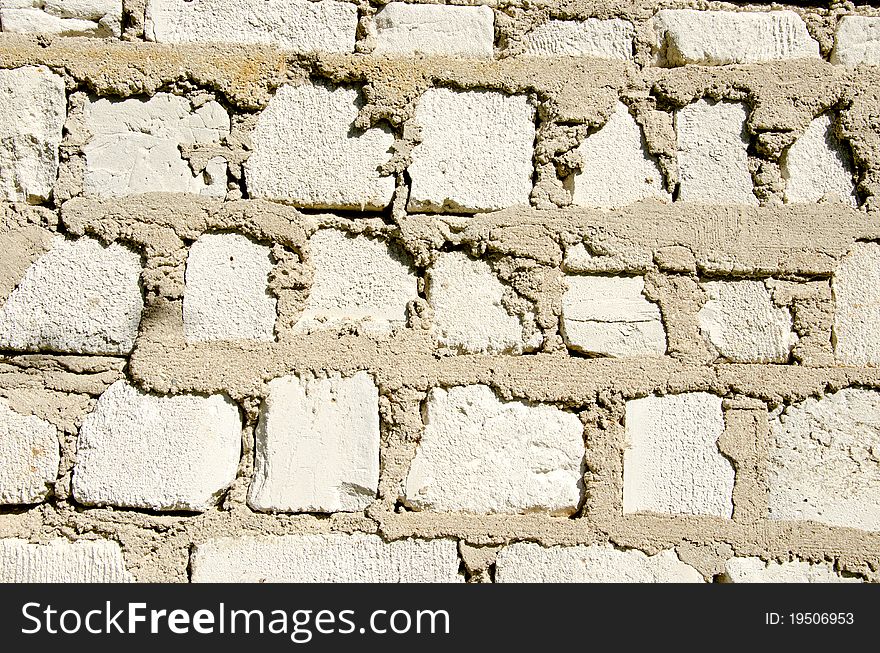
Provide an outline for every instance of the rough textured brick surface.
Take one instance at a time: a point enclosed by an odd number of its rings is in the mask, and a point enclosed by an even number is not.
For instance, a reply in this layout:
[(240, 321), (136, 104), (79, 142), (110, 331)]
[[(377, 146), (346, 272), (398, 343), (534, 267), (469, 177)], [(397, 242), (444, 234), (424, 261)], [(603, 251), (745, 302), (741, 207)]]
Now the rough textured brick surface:
[(664, 65), (679, 66), (689, 64), (718, 65), (819, 57), (819, 43), (810, 37), (803, 19), (790, 10), (764, 12), (705, 11), (683, 9), (659, 11), (654, 20), (660, 62)]
[(463, 580), (458, 574), (459, 560), (455, 541), (446, 539), (429, 540), (405, 539), (387, 543), (377, 536), (360, 534), (348, 535), (335, 534), (229, 538), (212, 540), (196, 546), (192, 559), (193, 582), (459, 582)]
[(833, 336), (836, 360), (848, 365), (880, 365), (880, 331), (877, 327), (880, 321), (880, 245), (873, 243), (856, 243), (849, 254), (843, 258), (836, 268), (832, 282), (835, 305)]
[(485, 6), (461, 6), (408, 4), (401, 2), (393, 2), (380, 9), (373, 19), (372, 30), (375, 40), (374, 54), (410, 55), (417, 53), (432, 55), (446, 55), (491, 58), (493, 54), (494, 32), (494, 15), (492, 10)]
[(223, 395), (204, 397), (192, 395), (158, 396), (146, 394), (119, 380), (101, 395), (94, 410), (85, 419), (79, 433), (76, 463), (73, 476), (73, 492), (77, 501), (89, 505), (110, 505), (157, 510), (203, 511), (212, 506), (235, 478), (239, 461), (241, 442), (241, 419), (237, 407)]
[(785, 198), (789, 202), (814, 202), (824, 199), (835, 201), (843, 201), (855, 206), (857, 201), (853, 179), (852, 162), (846, 145), (838, 140), (834, 134), (831, 115), (825, 114), (811, 122), (804, 134), (798, 138), (785, 154), (780, 162), (783, 176), (786, 180)]
[(425, 91), (418, 103), (414, 119), (421, 130), (421, 143), (412, 150), (413, 161), (409, 168), (412, 183), (409, 201), (409, 210), (437, 212), (445, 211), (466, 213), (528, 204), (532, 185), (532, 155), (535, 137), (534, 110), (525, 95), (510, 95), (488, 91), (455, 91), (443, 88), (436, 88)]
[(496, 565), (496, 582), (507, 583), (654, 583), (661, 582), (694, 583), (704, 582), (703, 578), (696, 569), (680, 561), (674, 551), (668, 549), (651, 556), (636, 550), (621, 550), (608, 545), (542, 547), (538, 544), (523, 542), (504, 547), (498, 554)]
[(314, 2), (307, 0), (147, 0), (145, 30), (147, 39), (168, 43), (203, 42), (222, 42), (256, 44), (268, 44), (300, 52), (317, 52), (348, 53), (354, 50), (357, 21), (357, 5), (329, 0)]
[(181, 144), (214, 143), (229, 134), (230, 120), (225, 108), (213, 100), (195, 108), (186, 98), (166, 93), (158, 93), (147, 99), (110, 100), (103, 98), (87, 102), (83, 111), (84, 126), (92, 135), (82, 149), (86, 159), (83, 187), (86, 195), (110, 197), (149, 192), (187, 192), (216, 197), (224, 197), (227, 189), (226, 162), (220, 157), (212, 158), (204, 172), (195, 175), (179, 150)]
[(644, 296), (644, 279), (640, 277), (613, 277), (566, 275), (565, 280), (567, 288), (562, 300), (562, 333), (566, 344), (569, 348), (586, 353), (618, 357), (644, 355), (660, 355), (666, 352), (666, 338), (659, 307)]
[(256, 457), (254, 482), (250, 490), (249, 503), (256, 510), (312, 512), (361, 511), (376, 498), (379, 479), (379, 420), (378, 391), (371, 377), (363, 371), (344, 379), (338, 374), (323, 378), (289, 376), (271, 381), (267, 397), (262, 407), (256, 435)]
[(121, 35), (122, 0), (1, 0), (0, 5), (0, 27), (4, 32), (21, 33), (40, 33), (55, 34), (64, 36), (117, 37)]
[(0, 70), (0, 176), (0, 200), (38, 203), (50, 197), (57, 176), (62, 129), (66, 115), (66, 98), (64, 80), (44, 66), (27, 66), (15, 69)]
[(739, 583), (842, 583), (863, 582), (858, 578), (840, 576), (829, 563), (811, 563), (799, 560), (787, 562), (765, 561), (755, 557), (739, 557), (728, 560), (725, 564), (725, 581)]
[(874, 531), (880, 530), (880, 399), (877, 391), (847, 388), (819, 399), (811, 398), (786, 408), (777, 420), (771, 422), (770, 462), (768, 475), (770, 515), (772, 519), (812, 520), (828, 524)]
[(678, 160), (680, 180), (679, 200), (703, 203), (722, 204), (758, 204), (757, 199), (752, 191), (752, 179), (749, 171), (747, 151), (748, 142), (745, 132), (746, 109), (743, 104), (731, 102), (715, 102), (700, 100), (676, 112), (675, 125), (678, 144)]
[(143, 307), (143, 298), (139, 282), (141, 271), (140, 256), (116, 243), (106, 247), (87, 236), (74, 241), (55, 236), (50, 250), (29, 267), (15, 289), (0, 310), (0, 346), (19, 350), (68, 352), (102, 354), (124, 354), (132, 349)]
[(837, 64), (853, 67), (861, 64), (876, 65), (880, 64), (880, 17), (852, 16), (843, 16), (839, 22), (835, 35), (835, 44), (831, 56), (831, 62)]
[(233, 340), (274, 340), (274, 327), (276, 316), (276, 300), (267, 290), (268, 278), (272, 265), (269, 246), (256, 243), (241, 234), (203, 234), (190, 248), (186, 266), (183, 314), (185, 334), (188, 341)]
[(23, 415), (12, 410), (6, 401), (0, 399), (0, 504), (27, 504), (40, 502), (49, 495), (52, 483), (57, 479), (60, 458), (59, 451), (58, 431), (51, 423), (32, 415)]
[(460, 353), (521, 353), (540, 344), (540, 335), (531, 342), (524, 342), (523, 327), (519, 318), (509, 313), (503, 303), (505, 288), (486, 262), (473, 259), (460, 252), (441, 254), (429, 270), (426, 296), (434, 311), (433, 327), (440, 345)]
[(406, 256), (389, 244), (370, 237), (348, 235), (339, 230), (321, 229), (309, 239), (309, 250), (314, 269), (314, 276), (306, 306), (296, 325), (296, 330), (304, 332), (355, 325), (366, 333), (387, 334), (395, 328), (404, 326), (407, 314), (407, 303), (417, 298), (417, 278)]
[(572, 201), (574, 205), (607, 208), (620, 207), (643, 199), (654, 198), (664, 201), (671, 201), (671, 195), (664, 190), (663, 177), (654, 158), (646, 152), (641, 130), (626, 106), (619, 102), (608, 122), (597, 132), (587, 137), (576, 151), (582, 161), (581, 172), (574, 174), (571, 179)]
[(555, 514), (572, 514), (577, 508), (581, 495), (582, 464), (584, 453), (583, 426), (576, 416), (551, 406), (501, 401), (487, 385), (471, 385), (447, 389), (434, 388), (428, 393), (424, 430), (405, 482), (405, 502), (416, 509), (502, 513), (545, 511)]
[(379, 167), (389, 160), (394, 137), (387, 129), (372, 128), (362, 131), (353, 128), (359, 105), (358, 91), (352, 88), (331, 88), (318, 85), (305, 84), (298, 86), (284, 86), (278, 90), (266, 109), (261, 113), (252, 137), (253, 152), (246, 164), (248, 191), (255, 197), (284, 201), (304, 207), (367, 209), (382, 209), (390, 202), (395, 184), (394, 177), (380, 174)]
[(791, 349), (797, 341), (797, 337), (792, 331), (792, 319), (788, 308), (774, 306), (770, 292), (763, 281), (716, 281), (703, 283), (702, 287), (707, 296), (707, 301), (699, 311), (698, 318), (701, 330), (720, 355), (731, 361), (759, 363), (784, 362), (788, 360)]
[(525, 45), (524, 54), (528, 56), (564, 56), (587, 57), (618, 60), (627, 60), (633, 58), (633, 44), (634, 28), (630, 22), (618, 19), (600, 20), (593, 17), (583, 21), (551, 20), (541, 24), (526, 34), (524, 38)]
[(46, 544), (33, 544), (21, 539), (0, 539), (0, 583), (113, 583), (130, 582), (134, 579), (126, 569), (119, 545), (115, 542), (82, 540), (72, 543), (66, 540), (54, 540)]
[(731, 516), (734, 470), (731, 464), (718, 450), (718, 440), (724, 429), (720, 397), (701, 392), (676, 395), (654, 396), (626, 401), (626, 447), (624, 454), (623, 508), (625, 513), (641, 512)]

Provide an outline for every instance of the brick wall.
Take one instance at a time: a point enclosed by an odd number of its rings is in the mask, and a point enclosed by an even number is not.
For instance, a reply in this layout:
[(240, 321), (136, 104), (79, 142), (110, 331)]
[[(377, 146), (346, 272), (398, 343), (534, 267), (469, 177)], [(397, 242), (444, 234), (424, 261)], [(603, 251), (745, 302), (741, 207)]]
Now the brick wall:
[(0, 580), (149, 581), (259, 580), (506, 582), (529, 581), (880, 581), (880, 121), (880, 8), (739, 6), (711, 2), (501, 2), (478, 5), (286, 0), (0, 0), (0, 535)]

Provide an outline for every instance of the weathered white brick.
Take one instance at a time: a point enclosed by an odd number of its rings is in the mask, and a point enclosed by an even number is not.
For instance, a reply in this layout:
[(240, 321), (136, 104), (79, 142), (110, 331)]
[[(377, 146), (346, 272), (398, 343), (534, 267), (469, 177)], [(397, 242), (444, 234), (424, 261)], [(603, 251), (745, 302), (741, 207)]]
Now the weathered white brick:
[(61, 141), (67, 106), (64, 80), (44, 66), (29, 66), (0, 71), (0, 134), (4, 135), (0, 143), (0, 200), (36, 203), (49, 199), (57, 176), (59, 158), (58, 149)]
[(256, 458), (254, 480), (249, 497), (249, 505), (256, 510), (315, 512), (359, 511), (367, 507), (377, 496), (379, 476), (379, 424), (378, 389), (367, 372), (359, 372), (349, 378), (342, 378), (338, 372), (326, 378), (287, 376), (268, 383), (268, 395), (261, 409), (256, 435)]
[(862, 582), (859, 578), (841, 576), (833, 568), (831, 564), (825, 563), (812, 563), (798, 560), (786, 562), (766, 561), (756, 557), (736, 557), (727, 561), (725, 565), (725, 581), (737, 583), (857, 583)]
[(148, 0), (146, 8), (145, 35), (148, 40), (169, 43), (202, 42), (222, 42), (272, 45), (300, 52), (350, 53), (354, 51), (357, 22), (357, 4), (328, 0), (313, 2), (309, 0)]
[(374, 127), (361, 132), (353, 128), (360, 104), (358, 91), (352, 88), (330, 88), (318, 85), (305, 84), (298, 86), (282, 86), (259, 117), (252, 139), (253, 152), (245, 164), (248, 189), (252, 197), (284, 201), (303, 207), (366, 209), (377, 210), (387, 206), (394, 192), (395, 182), (393, 176), (380, 175), (379, 167), (389, 160), (394, 137), (387, 129)]
[(644, 279), (640, 277), (614, 277), (569, 275), (565, 277), (567, 288), (562, 300), (562, 334), (568, 348), (587, 353), (617, 357), (645, 355), (663, 355), (666, 350), (666, 338), (659, 307), (644, 296)]
[(133, 98), (124, 100), (94, 99), (84, 104), (83, 115), (85, 127), (93, 135), (82, 148), (86, 159), (83, 186), (85, 195), (111, 197), (150, 192), (185, 192), (224, 198), (227, 189), (226, 162), (221, 158), (212, 158), (204, 172), (195, 175), (179, 150), (181, 144), (218, 142), (230, 133), (230, 120), (226, 111), (218, 102), (210, 101), (196, 108), (186, 98), (166, 93), (158, 93), (147, 99)]
[(506, 289), (486, 262), (473, 259), (461, 252), (451, 252), (440, 255), (429, 271), (426, 296), (434, 311), (433, 329), (441, 346), (463, 353), (519, 353), (536, 348), (541, 342), (540, 334), (529, 342), (524, 342), (522, 325), (519, 318), (508, 313), (502, 302)]
[(215, 539), (196, 546), (191, 562), (193, 582), (388, 582), (464, 582), (458, 573), (459, 561), (456, 542), (448, 539), (423, 540), (413, 539), (398, 540), (387, 543), (376, 535), (356, 534), (351, 535), (329, 534), (226, 538)]
[(724, 429), (721, 398), (707, 393), (694, 392), (676, 395), (653, 396), (627, 401), (625, 415), (626, 448), (624, 454), (623, 512), (628, 513), (639, 512), (731, 516), (734, 470), (731, 464), (719, 451), (717, 442)]
[(80, 540), (72, 543), (66, 540), (54, 540), (46, 544), (31, 544), (22, 539), (0, 539), (0, 583), (113, 583), (132, 582), (133, 578), (126, 568), (119, 545), (115, 542), (99, 540), (93, 541)]
[(848, 365), (880, 365), (880, 245), (873, 243), (856, 243), (848, 255), (841, 260), (834, 273), (832, 287), (835, 305), (833, 340), (837, 360)]
[(753, 182), (749, 171), (747, 150), (748, 140), (745, 131), (746, 110), (743, 104), (723, 101), (717, 102), (700, 100), (676, 112), (675, 125), (678, 144), (678, 160), (680, 183), (679, 199), (685, 201), (716, 204), (742, 204), (757, 205), (758, 201), (753, 192)]
[(0, 0), (0, 26), (4, 32), (23, 33), (46, 33), (66, 36), (117, 37), (121, 35), (122, 0)]
[(851, 158), (844, 146), (835, 136), (830, 115), (825, 114), (812, 121), (803, 135), (795, 141), (782, 157), (780, 162), (782, 175), (786, 180), (785, 198), (787, 202), (815, 202), (825, 198), (837, 201), (843, 201), (855, 206), (857, 202), (854, 183)]
[(721, 356), (733, 362), (758, 363), (784, 362), (788, 360), (791, 349), (797, 342), (797, 336), (792, 331), (792, 319), (788, 308), (774, 306), (769, 290), (763, 281), (742, 280), (738, 281), (717, 281), (700, 284), (708, 299), (697, 315), (700, 329)]
[(334, 229), (320, 229), (309, 240), (310, 259), (315, 273), (306, 306), (295, 326), (297, 332), (309, 332), (322, 329), (334, 329), (355, 325), (365, 333), (386, 334), (406, 323), (408, 301), (418, 298), (418, 280), (405, 253), (382, 241), (366, 236), (353, 236)]
[(183, 311), (184, 329), (187, 340), (191, 342), (217, 340), (274, 340), (274, 327), (277, 301), (267, 290), (268, 278), (272, 265), (269, 246), (256, 243), (240, 233), (203, 234), (190, 248), (186, 266)]
[(819, 45), (809, 34), (803, 20), (795, 13), (788, 10), (764, 12), (704, 11), (687, 9), (659, 11), (654, 18), (659, 64), (671, 66), (680, 66), (688, 64), (711, 65), (738, 64), (820, 57)]
[(600, 20), (593, 17), (583, 21), (550, 20), (541, 24), (524, 36), (524, 56), (565, 56), (586, 57), (619, 60), (628, 60), (633, 58), (633, 46), (634, 28), (631, 22), (618, 19)]
[(852, 16), (843, 16), (838, 24), (835, 36), (835, 43), (830, 59), (832, 63), (853, 67), (861, 64), (876, 65), (880, 64), (880, 17)]
[(559, 515), (574, 514), (580, 499), (584, 450), (583, 426), (577, 417), (552, 406), (500, 400), (487, 385), (469, 385), (447, 389), (435, 388), (428, 393), (425, 428), (405, 482), (405, 502), (414, 508), (441, 511), (463, 511), (489, 513), (515, 513), (544, 511)]
[(203, 511), (215, 504), (219, 496), (235, 479), (240, 456), (241, 438), (241, 419), (237, 407), (223, 395), (204, 397), (194, 395), (156, 396), (144, 393), (121, 380), (110, 386), (100, 397), (94, 410), (84, 420), (79, 433), (76, 462), (73, 475), (73, 494), (78, 502), (88, 505), (110, 505), (158, 510)]
[(586, 138), (576, 151), (582, 162), (581, 172), (573, 174), (569, 186), (572, 193), (572, 201), (574, 205), (607, 208), (616, 208), (648, 198), (654, 198), (667, 202), (671, 201), (671, 195), (664, 190), (663, 179), (655, 158), (648, 154), (640, 128), (624, 103), (618, 102), (615, 111), (607, 122), (600, 130)]
[(40, 502), (50, 494), (52, 484), (57, 478), (60, 459), (57, 429), (51, 423), (32, 415), (23, 415), (12, 410), (6, 401), (0, 399), (0, 504), (28, 504)]
[(140, 256), (115, 242), (106, 248), (96, 240), (85, 237), (70, 241), (57, 235), (52, 241), (51, 249), (28, 268), (24, 276), (0, 310), (0, 346), (17, 350), (36, 351), (48, 350), (62, 352), (98, 354), (125, 354), (132, 350), (143, 307), (143, 298), (139, 283), (141, 270)]
[(453, 212), (466, 213), (499, 209), (514, 205), (528, 205), (532, 186), (534, 133), (534, 109), (525, 96), (488, 91), (455, 91), (444, 88), (434, 88), (425, 92), (418, 103), (415, 120), (421, 131), (422, 141), (412, 150), (413, 161), (409, 168), (412, 184), (408, 206), (410, 211)]
[(771, 421), (771, 443), (768, 475), (770, 519), (813, 520), (827, 524), (876, 531), (880, 530), (880, 393), (870, 390), (848, 388), (818, 399), (811, 397), (798, 404), (787, 407), (777, 419)]
[(496, 582), (505, 583), (656, 583), (660, 582), (693, 583), (705, 582), (703, 578), (696, 569), (680, 561), (674, 550), (668, 549), (651, 556), (634, 549), (625, 550), (617, 549), (610, 545), (589, 545), (544, 547), (536, 543), (522, 542), (503, 547), (496, 558)]
[(462, 6), (419, 4), (409, 4), (401, 2), (392, 2), (384, 7), (376, 14), (370, 27), (375, 40), (374, 54), (420, 54), (492, 58), (494, 39), (494, 13), (488, 6)]

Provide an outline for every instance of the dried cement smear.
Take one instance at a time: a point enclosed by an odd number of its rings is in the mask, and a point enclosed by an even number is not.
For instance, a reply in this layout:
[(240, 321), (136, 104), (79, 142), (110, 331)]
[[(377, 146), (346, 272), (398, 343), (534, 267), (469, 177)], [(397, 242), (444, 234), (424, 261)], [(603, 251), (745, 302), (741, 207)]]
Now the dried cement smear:
[(0, 439), (0, 581), (62, 581), (875, 582), (880, 578), (880, 204), (880, 7), (764, 7), (671, 1), (442, 4), (370, 1), (182, 0), (0, 1)]

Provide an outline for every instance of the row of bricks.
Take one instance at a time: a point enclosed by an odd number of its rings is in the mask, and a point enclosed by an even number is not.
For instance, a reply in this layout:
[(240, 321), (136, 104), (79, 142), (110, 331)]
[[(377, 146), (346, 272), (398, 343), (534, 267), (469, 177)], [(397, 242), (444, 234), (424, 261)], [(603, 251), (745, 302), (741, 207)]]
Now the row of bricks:
[[(196, 173), (180, 148), (208, 147), (230, 136), (231, 115), (216, 100), (195, 105), (187, 98), (165, 93), (119, 101), (79, 97), (69, 117), (63, 78), (42, 67), (26, 67), (0, 72), (0, 188), (0, 199), (40, 203), (50, 199), (59, 171), (59, 148), (63, 145), (75, 162), (82, 160), (81, 186), (86, 197), (112, 197), (149, 192), (183, 192), (215, 197), (241, 197), (241, 188), (229, 177), (227, 159), (216, 154)], [(360, 100), (356, 88), (308, 84), (280, 87), (249, 133), (251, 151), (244, 165), (244, 187), (249, 197), (281, 201), (299, 207), (378, 211), (387, 208), (395, 194), (396, 176), (383, 172), (398, 145), (394, 134), (383, 126), (354, 131)], [(529, 204), (534, 184), (535, 108), (527, 96), (488, 91), (458, 91), (436, 87), (425, 92), (417, 104), (415, 122), (420, 134), (404, 177), (411, 180), (406, 207), (411, 212), (473, 213)], [(677, 141), (678, 201), (699, 203), (758, 205), (750, 164), (746, 105), (736, 102), (700, 100), (677, 111), (673, 119)], [(641, 200), (672, 201), (656, 157), (647, 152), (642, 131), (627, 106), (619, 101), (608, 122), (573, 150), (580, 169), (563, 180), (574, 205), (605, 208), (625, 206)], [(821, 114), (784, 153), (780, 161), (786, 201), (796, 203), (833, 199), (857, 205), (853, 164), (847, 143), (837, 140), (832, 114)], [(63, 130), (88, 134), (80, 144), (62, 141)]]
[[(192, 582), (439, 582), (454, 583), (466, 580), (460, 566), (468, 567), (467, 544), (462, 544), (462, 557), (455, 539), (430, 540), (406, 539), (386, 542), (374, 534), (310, 534), (304, 535), (222, 538), (197, 543), (190, 558)], [(619, 549), (603, 544), (546, 547), (530, 542), (518, 542), (500, 548), (490, 561), (496, 582), (699, 582), (709, 580), (670, 548), (648, 555), (636, 549)], [(135, 579), (127, 569), (118, 543), (108, 540), (53, 541), (43, 544), (31, 544), (19, 539), (0, 539), (0, 582), (131, 582)], [(832, 563), (795, 560), (769, 562), (756, 557), (731, 557), (724, 562), (720, 582), (862, 582), (858, 576), (842, 574)], [(244, 610), (230, 616), (230, 628), (244, 629), (251, 618)], [(481, 568), (471, 575), (490, 575)]]
[[(880, 249), (876, 243), (857, 243), (837, 265), (830, 283), (778, 282), (772, 279), (704, 280), (696, 287), (705, 299), (688, 303), (693, 313), (688, 322), (663, 320), (664, 294), (649, 277), (576, 273), (581, 260), (590, 256), (583, 244), (570, 247), (562, 265), (559, 332), (567, 349), (591, 356), (663, 356), (670, 342), (688, 338), (693, 321), (716, 360), (743, 363), (789, 363), (800, 338), (795, 320), (798, 302), (809, 304), (806, 311), (828, 311), (834, 315), (825, 327), (813, 324), (808, 329), (816, 340), (818, 328), (827, 328), (824, 346), (840, 365), (880, 365), (880, 299), (877, 295)], [(421, 279), (410, 257), (396, 245), (370, 235), (354, 235), (325, 227), (312, 233), (302, 256), (313, 265), (311, 273), (295, 268), (309, 294), (294, 317), (284, 337), (323, 332), (330, 334), (353, 329), (381, 339), (410, 327), (430, 330), (435, 346), (447, 353), (466, 354), (488, 353), (517, 354), (540, 350), (546, 337), (536, 324), (533, 308), (516, 307), (517, 294), (496, 275), (489, 263), (458, 251), (440, 253)], [(119, 243), (106, 246), (87, 236), (70, 239), (45, 231), (48, 251), (31, 264), (0, 307), (0, 349), (81, 354), (126, 355), (134, 349), (144, 305), (141, 256)], [(190, 247), (185, 264), (182, 315), (183, 334), (189, 343), (247, 341), (275, 342), (279, 337), (279, 301), (270, 282), (279, 266), (272, 248), (236, 232), (202, 234)], [(287, 261), (287, 274), (295, 272)]]
[[(394, 2), (364, 16), (364, 38), (357, 48), (358, 6), (352, 3), (329, 0), (147, 0), (143, 35), (149, 40), (165, 43), (216, 42), (273, 45), (298, 52), (352, 53), (357, 49), (377, 54), (404, 55), (418, 54), (491, 58), (496, 54), (495, 12), (487, 6), (459, 6)], [(672, 66), (691, 64), (716, 65), (820, 57), (819, 43), (812, 38), (802, 17), (791, 11), (709, 11), (663, 9), (650, 20), (654, 64)], [(571, 56), (632, 60), (637, 29), (629, 20), (590, 18), (586, 20), (550, 20), (540, 23), (499, 50), (500, 55)], [(122, 29), (122, 0), (4, 0), (0, 5), (0, 27), (4, 32), (120, 37)], [(849, 65), (880, 63), (880, 17), (844, 16), (839, 20), (831, 62)]]
[[(33, 504), (49, 498), (54, 488), (65, 495), (70, 481), (73, 499), (82, 505), (193, 512), (209, 511), (224, 495), (241, 471), (243, 425), (239, 407), (222, 394), (161, 396), (146, 394), (121, 379), (110, 386), (82, 421), (72, 458), (72, 482), (60, 475), (60, 433), (53, 424), (37, 416), (17, 413), (8, 400), (0, 400), (0, 504)], [(421, 432), (414, 456), (393, 498), (416, 510), (494, 514), (541, 513), (553, 516), (577, 515), (584, 496), (585, 426), (578, 414), (550, 404), (501, 400), (489, 386), (479, 384), (432, 388), (426, 395)], [(360, 372), (351, 375), (290, 375), (269, 381), (255, 432), (254, 471), (248, 494), (248, 505), (256, 511), (326, 513), (363, 511), (378, 498), (383, 444), (379, 391), (370, 373)], [(811, 397), (772, 412), (768, 434), (750, 435), (751, 447), (767, 451), (758, 485), (766, 487), (765, 519), (804, 520), (868, 531), (880, 531), (880, 391), (850, 387), (818, 398)], [(630, 398), (622, 406), (623, 435), (618, 443), (602, 443), (599, 432), (587, 427), (591, 449), (611, 447), (613, 457), (621, 457), (622, 512), (733, 518), (737, 482), (734, 464), (736, 447), (725, 441), (727, 413), (722, 398), (704, 391)]]

